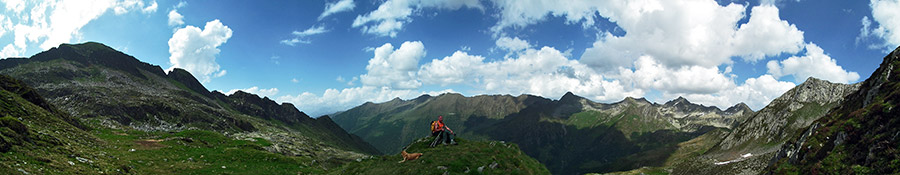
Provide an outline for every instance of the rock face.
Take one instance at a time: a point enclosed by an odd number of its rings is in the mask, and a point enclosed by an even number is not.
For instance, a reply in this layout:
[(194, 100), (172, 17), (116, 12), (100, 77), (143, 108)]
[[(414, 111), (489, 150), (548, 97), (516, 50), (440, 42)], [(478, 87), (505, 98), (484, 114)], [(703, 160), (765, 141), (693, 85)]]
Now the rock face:
[(559, 101), (535, 96), (484, 95), (467, 97), (457, 94), (444, 94), (435, 97), (425, 96), (410, 100), (397, 99), (383, 103), (367, 103), (334, 116), (334, 121), (350, 132), (358, 135), (385, 153), (398, 153), (403, 145), (429, 134), (428, 124), (440, 115), (444, 116), (446, 124), (462, 137), (481, 139), (510, 141), (519, 144), (524, 152), (542, 162), (555, 174), (569, 174), (593, 172), (608, 172), (662, 164), (676, 149), (678, 143), (689, 140), (717, 128), (731, 129), (754, 112), (741, 103), (726, 110), (690, 103), (687, 99), (681, 98), (662, 104), (651, 103), (645, 99), (628, 98), (616, 103), (597, 103), (567, 92)]
[(814, 121), (812, 125), (796, 135), (780, 148), (767, 169), (770, 173), (780, 174), (802, 172), (814, 174), (819, 173), (854, 174), (894, 174), (900, 172), (900, 152), (896, 148), (900, 147), (900, 117), (900, 108), (894, 108), (900, 101), (900, 51), (899, 47), (884, 58), (879, 68), (874, 71), (870, 78), (861, 83), (859, 90), (847, 95), (845, 99), (819, 119)]
[(763, 170), (779, 148), (788, 140), (795, 137), (800, 132), (814, 121), (822, 117), (833, 107), (842, 101), (846, 95), (858, 90), (859, 84), (850, 85), (830, 82), (813, 78), (809, 78), (803, 83), (793, 88), (774, 100), (768, 105), (748, 118), (702, 156), (697, 157), (691, 160), (686, 160), (675, 168), (675, 174), (711, 173), (716, 174), (756, 174)]
[(330, 149), (352, 151), (378, 155), (378, 151), (360, 139), (340, 129), (329, 119), (314, 119), (301, 112), (291, 104), (278, 104), (269, 99), (242, 92), (226, 96), (219, 92), (210, 92), (189, 73), (181, 69), (174, 69), (167, 74), (158, 66), (142, 62), (133, 57), (99, 43), (89, 42), (81, 44), (64, 44), (25, 59), (17, 58), (0, 60), (0, 73), (19, 79), (31, 86), (50, 103), (69, 115), (88, 120), (100, 120), (112, 127), (122, 127), (150, 131), (176, 131), (190, 129), (211, 130), (223, 133), (260, 132), (272, 134), (287, 134), (296, 137), (302, 137), (313, 141), (301, 143), (289, 143), (284, 140), (280, 143), (303, 147), (319, 148), (325, 145)]

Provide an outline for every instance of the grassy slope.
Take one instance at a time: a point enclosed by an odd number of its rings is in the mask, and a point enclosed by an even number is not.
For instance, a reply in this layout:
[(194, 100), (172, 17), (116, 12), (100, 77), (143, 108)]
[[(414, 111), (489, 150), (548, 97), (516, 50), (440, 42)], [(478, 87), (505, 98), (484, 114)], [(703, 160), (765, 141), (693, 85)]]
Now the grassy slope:
[[(409, 145), (407, 151), (411, 153), (423, 153), (423, 156), (416, 160), (398, 163), (402, 159), (399, 154), (381, 156), (356, 162), (349, 163), (337, 169), (332, 170), (330, 174), (440, 174), (444, 173), (457, 174), (461, 173), (466, 174), (549, 174), (548, 170), (539, 162), (521, 152), (516, 144), (493, 141), (473, 141), (457, 138), (459, 145), (443, 145), (433, 148), (427, 146), (433, 137), (426, 137), (418, 140)], [(478, 167), (483, 167), (483, 173), (478, 172)], [(490, 167), (492, 163), (496, 163), (495, 169)]]
[(900, 133), (900, 108), (895, 108), (900, 102), (900, 60), (900, 47), (886, 57), (879, 68), (863, 83), (859, 91), (849, 95), (847, 99), (827, 115), (816, 121), (822, 125), (813, 131), (804, 142), (800, 143), (801, 138), (795, 138), (784, 148), (797, 149), (796, 157), (792, 158), (783, 157), (773, 166), (768, 169), (778, 174), (819, 173), (852, 174), (895, 174), (900, 173), (900, 141), (897, 133)]
[[(131, 129), (110, 129), (101, 124), (102, 120), (91, 120), (86, 127), (79, 122), (67, 121), (70, 117), (50, 106), (38, 96), (29, 93), (32, 89), (8, 77), (0, 76), (0, 134), (0, 174), (94, 174), (123, 172), (128, 173), (171, 174), (271, 174), (324, 173), (326, 169), (336, 167), (338, 162), (316, 162), (310, 157), (287, 156), (268, 152), (262, 148), (272, 144), (262, 139), (242, 140), (235, 140), (214, 132), (191, 130), (174, 133), (164, 132), (148, 132)], [(78, 127), (94, 128), (86, 131)]]

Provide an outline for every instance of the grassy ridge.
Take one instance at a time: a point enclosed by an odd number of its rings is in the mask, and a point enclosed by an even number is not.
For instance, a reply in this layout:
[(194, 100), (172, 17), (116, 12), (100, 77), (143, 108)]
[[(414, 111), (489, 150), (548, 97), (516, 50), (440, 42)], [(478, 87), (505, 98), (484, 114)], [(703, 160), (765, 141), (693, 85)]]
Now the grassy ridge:
[[(330, 172), (330, 174), (440, 174), (444, 173), (457, 174), (461, 173), (466, 174), (549, 174), (547, 168), (534, 159), (521, 152), (516, 144), (496, 141), (473, 141), (457, 138), (459, 145), (440, 145), (434, 148), (427, 147), (433, 137), (426, 137), (415, 141), (409, 145), (407, 151), (411, 153), (423, 153), (423, 156), (416, 160), (398, 163), (403, 158), (398, 154), (381, 156), (356, 162), (352, 162)], [(478, 171), (481, 166), (482, 172)]]

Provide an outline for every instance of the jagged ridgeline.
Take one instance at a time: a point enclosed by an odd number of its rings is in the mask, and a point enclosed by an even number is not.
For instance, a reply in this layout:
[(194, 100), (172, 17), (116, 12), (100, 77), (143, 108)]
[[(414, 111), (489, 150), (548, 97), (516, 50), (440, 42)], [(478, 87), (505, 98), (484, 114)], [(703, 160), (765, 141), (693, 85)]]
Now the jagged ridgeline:
[[(17, 135), (4, 133), (4, 139), (16, 140), (3, 145), (16, 145), (69, 143), (66, 139), (52, 139), (53, 133), (66, 132), (62, 135), (75, 141), (86, 140), (83, 144), (97, 144), (120, 148), (119, 141), (130, 139), (151, 145), (161, 143), (161, 148), (170, 149), (181, 148), (175, 142), (190, 142), (178, 139), (192, 140), (213, 137), (219, 144), (204, 141), (200, 143), (224, 146), (225, 150), (243, 150), (248, 147), (246, 155), (272, 156), (258, 153), (257, 147), (264, 152), (272, 152), (278, 155), (296, 156), (300, 158), (271, 157), (264, 160), (301, 159), (317, 160), (319, 166), (334, 165), (364, 157), (368, 154), (380, 154), (376, 149), (358, 137), (344, 131), (327, 116), (312, 118), (288, 103), (278, 104), (266, 97), (261, 98), (254, 94), (239, 92), (227, 96), (217, 91), (210, 92), (188, 72), (177, 68), (166, 73), (158, 66), (149, 64), (99, 43), (89, 42), (81, 44), (64, 44), (28, 58), (9, 58), (0, 60), (0, 74), (20, 80), (18, 84), (34, 87), (16, 98), (4, 98), (4, 104), (14, 104), (21, 98), (40, 109), (30, 109), (28, 105), (14, 105), (2, 114), (4, 126), (11, 126)], [(74, 146), (65, 147), (78, 150), (65, 156), (77, 165), (83, 160), (105, 170), (118, 171), (147, 168), (126, 163), (122, 167), (97, 165), (105, 161), (93, 151)], [(38, 120), (27, 115), (53, 116), (59, 120), (67, 124), (37, 124)], [(70, 165), (66, 160), (40, 160), (41, 166), (60, 167)], [(13, 155), (24, 160), (41, 156), (41, 154)], [(38, 128), (25, 131), (16, 130), (17, 123), (23, 123), (30, 128)], [(45, 139), (58, 140), (51, 142), (28, 142), (28, 138), (33, 136), (39, 137), (30, 141)], [(245, 147), (241, 140), (259, 141), (259, 143), (246, 143), (255, 146)], [(114, 153), (120, 149), (111, 150), (101, 147), (101, 152)], [(16, 153), (23, 153), (12, 146), (10, 150)], [(234, 143), (235, 149), (229, 148), (227, 143)], [(5, 164), (9, 167), (24, 163)], [(159, 160), (171, 160), (175, 156)], [(121, 143), (130, 146), (136, 143)], [(93, 130), (84, 135), (85, 130)], [(24, 167), (23, 171), (32, 170)], [(11, 92), (20, 91), (5, 89)]]
[(838, 105), (846, 95), (856, 91), (860, 84), (850, 85), (830, 82), (813, 78), (809, 78), (804, 82), (789, 90), (743, 122), (739, 126), (728, 132), (706, 134), (696, 139), (681, 144), (690, 145), (700, 149), (693, 150), (682, 148), (683, 152), (693, 152), (693, 155), (679, 159), (670, 159), (665, 168), (675, 174), (758, 174), (767, 166), (778, 150), (786, 141), (796, 136), (798, 132), (809, 126), (813, 121), (822, 117), (832, 108)]
[(513, 96), (505, 95), (483, 95), (468, 97), (451, 93), (434, 97), (426, 95), (410, 100), (397, 99), (383, 103), (367, 103), (335, 115), (334, 120), (349, 132), (358, 135), (385, 153), (397, 153), (405, 145), (428, 134), (430, 121), (436, 120), (438, 115), (443, 115), (447, 124), (462, 137), (478, 140), (502, 140), (518, 144), (525, 153), (543, 163), (553, 174), (579, 174), (593, 172), (606, 172), (627, 170), (647, 166), (662, 166), (676, 151), (680, 143), (710, 132), (730, 129), (754, 113), (745, 104), (738, 104), (723, 111), (718, 108), (694, 104), (682, 97), (663, 104), (652, 103), (644, 99), (627, 98), (620, 102), (608, 104), (594, 102), (570, 93), (565, 94), (559, 101), (530, 95)]
[(793, 138), (781, 147), (767, 170), (776, 174), (797, 173), (819, 174), (823, 173), (846, 174), (895, 174), (900, 173), (900, 117), (900, 108), (895, 108), (900, 102), (900, 58), (900, 47), (885, 57), (880, 65), (867, 80), (861, 83), (859, 90), (850, 94), (834, 108), (823, 117), (815, 121), (808, 127), (795, 133)]

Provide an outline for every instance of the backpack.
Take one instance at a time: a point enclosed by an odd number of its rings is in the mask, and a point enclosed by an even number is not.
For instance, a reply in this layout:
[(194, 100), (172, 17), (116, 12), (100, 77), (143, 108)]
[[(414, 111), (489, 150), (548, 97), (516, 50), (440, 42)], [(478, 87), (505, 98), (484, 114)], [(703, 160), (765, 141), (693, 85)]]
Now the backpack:
[(437, 121), (433, 121), (431, 122), (431, 126), (430, 128), (432, 133), (436, 132), (438, 128), (437, 128), (438, 126)]

